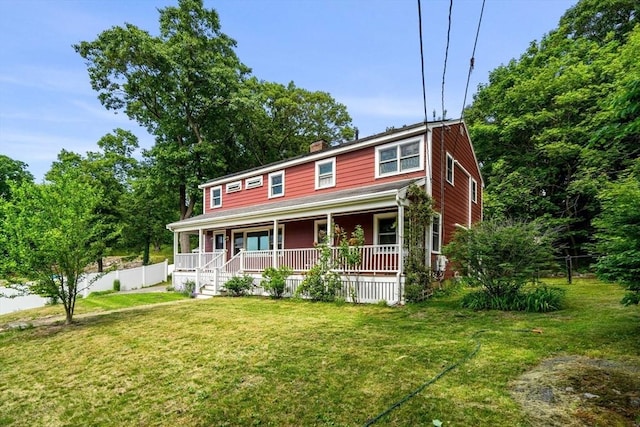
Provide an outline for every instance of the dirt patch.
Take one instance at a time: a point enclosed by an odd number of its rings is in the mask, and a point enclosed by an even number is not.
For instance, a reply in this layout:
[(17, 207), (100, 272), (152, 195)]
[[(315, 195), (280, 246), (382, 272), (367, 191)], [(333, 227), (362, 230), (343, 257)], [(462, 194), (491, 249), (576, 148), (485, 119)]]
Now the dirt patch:
[(634, 366), (601, 359), (593, 359), (577, 356), (567, 356), (548, 359), (510, 384), (511, 394), (528, 416), (533, 426), (569, 426), (574, 427), (603, 425), (640, 427), (640, 366)]

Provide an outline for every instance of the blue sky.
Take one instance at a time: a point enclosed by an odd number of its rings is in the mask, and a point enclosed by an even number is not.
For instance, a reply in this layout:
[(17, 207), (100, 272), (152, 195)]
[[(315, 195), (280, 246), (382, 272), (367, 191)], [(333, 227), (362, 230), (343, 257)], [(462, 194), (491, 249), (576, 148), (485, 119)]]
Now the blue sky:
[[(219, 11), (223, 31), (237, 41), (237, 54), (259, 79), (284, 83), (292, 81), (299, 87), (329, 92), (336, 100), (345, 104), (362, 136), (378, 133), (389, 127), (415, 123), (423, 120), (418, 28), (417, 0), (205, 0), (205, 6)], [(61, 149), (82, 153), (97, 150), (96, 141), (117, 127), (132, 130), (146, 149), (153, 144), (153, 138), (122, 114), (116, 114), (103, 108), (90, 86), (85, 64), (72, 48), (75, 43), (94, 40), (101, 31), (129, 22), (156, 35), (158, 28), (157, 9), (178, 4), (176, 0), (0, 0), (0, 153), (29, 164), (29, 171), (40, 181)], [(531, 43), (556, 27), (560, 17), (577, 0), (486, 0), (485, 8), (467, 100), (469, 105), (478, 85), (487, 82), (490, 71), (520, 56)], [(444, 94), (447, 118), (458, 118), (461, 112), (469, 63), (482, 2), (478, 0), (453, 0), (451, 35)], [(429, 120), (434, 110), (441, 117), (441, 92), (449, 0), (422, 0), (423, 33)]]

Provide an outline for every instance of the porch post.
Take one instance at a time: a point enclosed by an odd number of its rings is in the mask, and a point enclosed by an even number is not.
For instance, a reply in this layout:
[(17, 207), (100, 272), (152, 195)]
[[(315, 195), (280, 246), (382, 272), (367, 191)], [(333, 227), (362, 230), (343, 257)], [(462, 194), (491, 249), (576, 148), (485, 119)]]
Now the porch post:
[(402, 279), (404, 264), (404, 230), (405, 226), (404, 211), (405, 211), (404, 206), (401, 202), (398, 206), (397, 228), (398, 234), (398, 263), (397, 270), (398, 268), (397, 277), (398, 301), (401, 305), (403, 302), (403, 298)]
[(332, 247), (333, 245), (333, 240), (334, 232), (332, 224), (332, 216), (331, 212), (328, 212), (327, 215), (327, 228), (326, 226), (327, 232), (327, 237), (326, 235), (328, 247)]
[(198, 268), (201, 268), (204, 255), (203, 252), (203, 237), (202, 239), (203, 233), (203, 231), (200, 227), (198, 230)]
[(178, 253), (178, 239), (179, 233), (176, 231), (174, 231), (173, 236), (173, 247), (174, 261), (174, 265), (175, 263), (175, 257)]
[(278, 267), (277, 263), (278, 261), (277, 255), (278, 247), (278, 220), (274, 218), (273, 225), (273, 233), (272, 237), (273, 241), (272, 264), (273, 269)]

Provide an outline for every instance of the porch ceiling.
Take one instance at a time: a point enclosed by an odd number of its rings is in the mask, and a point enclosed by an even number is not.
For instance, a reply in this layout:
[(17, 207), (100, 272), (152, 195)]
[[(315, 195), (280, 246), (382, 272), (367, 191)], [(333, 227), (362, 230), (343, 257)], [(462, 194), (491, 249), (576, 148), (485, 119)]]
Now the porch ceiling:
[(249, 206), (204, 214), (180, 221), (168, 224), (167, 228), (172, 231), (183, 231), (196, 230), (201, 227), (224, 226), (232, 226), (249, 222), (281, 220), (319, 215), (325, 215), (329, 212), (336, 214), (355, 210), (376, 208), (396, 205), (396, 196), (411, 183), (424, 180), (409, 179), (370, 186), (323, 193), (316, 195)]

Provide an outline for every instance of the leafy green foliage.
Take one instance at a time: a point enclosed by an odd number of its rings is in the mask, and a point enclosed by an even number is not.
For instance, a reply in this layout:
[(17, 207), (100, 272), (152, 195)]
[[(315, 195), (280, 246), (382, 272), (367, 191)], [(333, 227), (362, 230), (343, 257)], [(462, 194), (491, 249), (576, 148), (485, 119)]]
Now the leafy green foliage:
[(295, 295), (298, 297), (305, 296), (315, 301), (334, 301), (338, 292), (342, 288), (342, 283), (339, 275), (333, 270), (334, 264), (331, 247), (327, 244), (326, 241), (318, 243), (316, 248), (319, 253), (317, 263), (313, 266), (305, 273), (305, 277), (296, 290)]
[(20, 161), (11, 159), (7, 156), (0, 154), (0, 199), (10, 200), (11, 196), (11, 190), (10, 183), (12, 182), (18, 184), (25, 182), (33, 182), (34, 179), (32, 175), (28, 172), (26, 164)]
[(407, 302), (416, 302), (421, 301), (432, 294), (432, 273), (424, 263), (427, 256), (426, 237), (429, 233), (434, 214), (433, 202), (424, 189), (412, 183), (408, 188), (405, 198), (405, 235), (406, 257), (404, 263), (405, 280), (404, 297)]
[(623, 300), (623, 304), (638, 304), (640, 298), (640, 161), (636, 161), (636, 170), (617, 181), (609, 183), (598, 195), (603, 209), (594, 222), (597, 230), (596, 236), (596, 249), (601, 255), (596, 265), (596, 272), (601, 279), (611, 282), (615, 282), (625, 286), (629, 292)]
[(564, 242), (574, 252), (583, 251), (593, 231), (592, 220), (600, 210), (597, 195), (599, 189), (608, 179), (615, 178), (640, 155), (640, 84), (640, 64), (637, 60), (637, 53), (640, 48), (640, 8), (635, 0), (581, 0), (563, 16), (557, 29), (544, 36), (540, 42), (533, 42), (521, 57), (491, 72), (488, 84), (480, 86), (472, 106), (465, 113), (478, 158), (482, 164), (486, 188), (486, 217), (491, 218), (514, 218), (527, 221), (543, 217), (549, 226), (562, 226)]
[(286, 278), (291, 275), (292, 271), (288, 266), (281, 266), (277, 268), (271, 267), (266, 268), (262, 273), (263, 279), (261, 285), (273, 298), (277, 299), (282, 298), (287, 290), (286, 285)]
[(360, 275), (359, 268), (362, 262), (362, 247), (365, 241), (364, 231), (360, 224), (356, 226), (350, 237), (348, 237), (344, 229), (338, 226), (334, 227), (336, 233), (335, 237), (339, 239), (338, 250), (338, 255), (335, 261), (336, 267), (342, 269), (343, 277), (347, 285), (350, 298), (354, 304), (358, 303), (359, 293), (359, 281)]
[(477, 224), (471, 228), (457, 230), (452, 241), (443, 248), (444, 253), (469, 277), (464, 278), (471, 286), (480, 286), (489, 298), (515, 298), (526, 283), (535, 283), (538, 272), (553, 260), (552, 237), (551, 233), (544, 233), (540, 226), (535, 223), (514, 222), (514, 221), (501, 222), (493, 220)]
[(190, 297), (194, 297), (194, 296), (196, 289), (196, 282), (192, 280), (188, 280), (183, 283), (181, 290), (181, 293), (185, 296)]
[(45, 297), (59, 299), (64, 305), (67, 324), (72, 321), (77, 295), (83, 290), (78, 286), (88, 264), (95, 260), (101, 249), (100, 242), (96, 240), (96, 230), (99, 226), (96, 221), (95, 211), (101, 200), (101, 191), (86, 181), (80, 170), (69, 169), (55, 176), (55, 180), (42, 184), (23, 183), (19, 186), (11, 185), (12, 198), (10, 202), (0, 199), (0, 222), (0, 246), (6, 248), (6, 256), (0, 259), (0, 272), (5, 277), (23, 277), (30, 282), (22, 283), (22, 289), (30, 293), (35, 293)]
[(543, 286), (536, 286), (531, 290), (525, 289), (517, 292), (499, 295), (493, 295), (485, 291), (475, 291), (465, 295), (462, 299), (461, 306), (475, 310), (492, 310), (515, 311), (538, 312), (548, 312), (562, 309), (565, 289)]
[(243, 296), (248, 291), (254, 287), (254, 278), (249, 275), (244, 275), (240, 276), (234, 276), (227, 281), (224, 285), (224, 289), (230, 292), (234, 296)]

